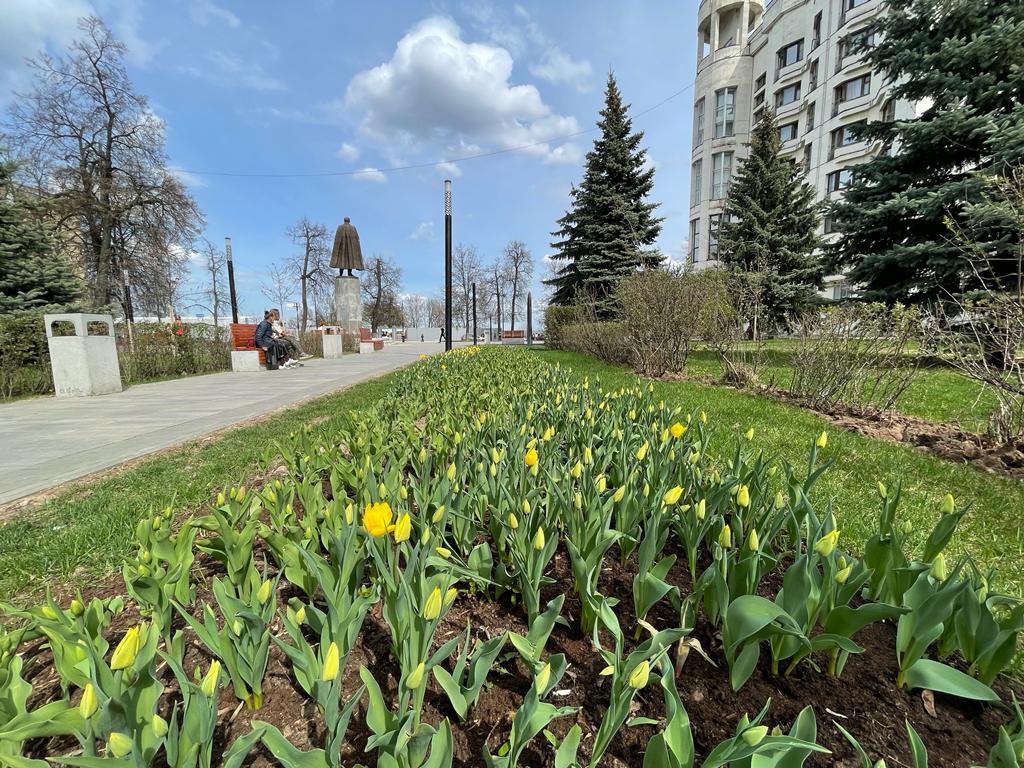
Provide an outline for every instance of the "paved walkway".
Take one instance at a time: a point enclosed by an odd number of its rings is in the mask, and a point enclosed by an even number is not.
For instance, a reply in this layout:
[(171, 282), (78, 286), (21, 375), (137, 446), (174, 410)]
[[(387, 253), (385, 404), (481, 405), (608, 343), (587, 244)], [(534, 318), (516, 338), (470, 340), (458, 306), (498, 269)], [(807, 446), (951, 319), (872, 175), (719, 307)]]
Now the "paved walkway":
[(366, 381), (416, 361), (421, 353), (433, 354), (444, 350), (441, 344), (413, 342), (389, 345), (374, 354), (349, 355), (337, 360), (309, 360), (303, 368), (273, 372), (223, 373), (135, 385), (118, 394), (87, 398), (41, 398), (0, 405), (0, 505), (226, 427), (266, 412)]

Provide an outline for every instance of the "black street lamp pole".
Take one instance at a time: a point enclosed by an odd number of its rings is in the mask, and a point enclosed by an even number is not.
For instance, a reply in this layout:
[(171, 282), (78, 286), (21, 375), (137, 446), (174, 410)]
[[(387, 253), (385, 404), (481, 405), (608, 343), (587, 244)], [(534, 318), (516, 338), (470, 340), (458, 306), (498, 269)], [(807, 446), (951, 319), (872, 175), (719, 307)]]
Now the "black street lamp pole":
[(477, 345), (477, 320), (476, 297), (476, 285), (474, 281), (472, 285), (472, 301), (473, 321), (472, 325), (473, 339), (473, 345)]
[(449, 352), (452, 348), (452, 241), (452, 204), (451, 181), (445, 179), (444, 184), (445, 243), (445, 350)]
[(527, 328), (526, 332), (527, 338), (527, 345), (532, 347), (533, 341), (532, 318), (532, 292), (528, 292), (527, 297)]
[(232, 246), (230, 237), (225, 237), (225, 249), (227, 270), (229, 285), (230, 299), (232, 315), (232, 322), (238, 325), (238, 312), (234, 277), (233, 262)]

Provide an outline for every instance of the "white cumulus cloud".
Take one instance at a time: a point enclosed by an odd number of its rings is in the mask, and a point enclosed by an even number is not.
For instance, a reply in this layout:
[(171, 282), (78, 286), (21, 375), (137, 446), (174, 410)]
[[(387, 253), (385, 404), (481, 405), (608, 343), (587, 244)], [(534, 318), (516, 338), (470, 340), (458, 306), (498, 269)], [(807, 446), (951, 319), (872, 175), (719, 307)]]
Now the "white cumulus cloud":
[(435, 227), (433, 221), (422, 221), (410, 235), (410, 239), (430, 242), (435, 240), (436, 236)]
[(377, 183), (382, 183), (386, 182), (386, 176), (383, 172), (376, 168), (370, 167), (366, 167), (353, 174), (352, 178), (358, 181), (365, 181)]
[(193, 0), (190, 10), (190, 15), (196, 23), (205, 26), (214, 20), (222, 22), (231, 28), (238, 28), (241, 24), (239, 17), (229, 10), (220, 6), (209, 0)]
[(0, 24), (0, 102), (6, 101), (12, 95), (11, 91), (24, 87), (30, 73), (24, 63), (26, 58), (33, 57), (49, 46), (58, 49), (62, 48), (77, 36), (77, 19), (95, 13), (86, 0), (4, 0), (2, 16), (4, 20)]
[(591, 65), (586, 59), (576, 60), (556, 46), (554, 46), (545, 51), (539, 62), (530, 67), (530, 71), (536, 76), (553, 83), (562, 83), (575, 86), (578, 90), (583, 91), (588, 89), (591, 75)]
[(390, 60), (356, 75), (348, 85), (345, 104), (362, 112), (361, 130), (369, 137), (383, 144), (399, 142), (414, 150), (425, 145), (477, 144), (487, 147), (510, 148), (533, 144), (529, 152), (546, 157), (551, 151), (548, 141), (580, 129), (574, 117), (555, 113), (532, 84), (514, 84), (510, 81), (514, 62), (508, 50), (495, 44), (464, 41), (459, 27), (447, 17), (427, 17), (400, 39)]
[(351, 162), (357, 160), (360, 155), (359, 149), (350, 143), (344, 142), (335, 153), (341, 159), (347, 162)]

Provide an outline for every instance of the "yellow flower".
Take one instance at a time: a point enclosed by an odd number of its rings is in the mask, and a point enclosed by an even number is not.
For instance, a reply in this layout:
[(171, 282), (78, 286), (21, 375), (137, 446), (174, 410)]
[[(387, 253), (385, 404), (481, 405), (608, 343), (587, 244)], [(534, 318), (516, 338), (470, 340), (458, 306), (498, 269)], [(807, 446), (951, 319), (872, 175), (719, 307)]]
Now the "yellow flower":
[(508, 516), (508, 521), (509, 527), (513, 530), (517, 529), (519, 525), (518, 520), (514, 512), (510, 512)]
[(705, 499), (701, 499), (698, 503), (695, 510), (696, 517), (700, 520), (704, 520), (706, 513), (706, 503)]
[(168, 730), (168, 724), (162, 717), (157, 714), (153, 714), (151, 721), (151, 725), (154, 735), (157, 739), (163, 738), (166, 734)]
[(415, 690), (419, 688), (423, 681), (425, 672), (425, 663), (421, 661), (409, 676), (406, 681), (407, 687), (411, 690)]
[(755, 435), (755, 431), (753, 426), (746, 431), (745, 435), (746, 441), (752, 441)]
[(947, 493), (944, 498), (941, 508), (941, 513), (944, 515), (952, 514), (955, 509), (955, 500), (952, 494)]
[(635, 458), (639, 461), (643, 461), (647, 454), (649, 447), (648, 442), (644, 442), (642, 446), (637, 450), (635, 454)]
[(750, 502), (749, 486), (741, 484), (738, 489), (736, 495), (736, 502), (738, 506), (745, 508), (749, 506)]
[(679, 438), (686, 432), (686, 428), (681, 422), (676, 422), (670, 427), (670, 432), (673, 438)]
[(676, 504), (679, 500), (683, 491), (682, 487), (677, 485), (666, 492), (663, 497), (663, 504), (666, 506), (671, 506)]
[(707, 420), (707, 415), (704, 410), (701, 410), (699, 414), (699, 418), (701, 422), (706, 424)]
[(748, 537), (748, 541), (747, 541), (749, 549), (756, 552), (759, 548), (759, 541), (756, 529), (752, 528)]
[(553, 428), (549, 426), (545, 430), (542, 437), (542, 441), (545, 442), (550, 441), (553, 437), (555, 433)]
[(124, 669), (130, 667), (134, 662), (141, 645), (140, 630), (142, 625), (132, 627), (127, 631), (112, 655), (111, 660), (111, 670), (117, 670)]
[(723, 548), (727, 548), (731, 547), (732, 538), (731, 535), (731, 527), (726, 523), (721, 532), (718, 541), (719, 545)]
[(885, 485), (880, 481), (877, 484), (878, 490), (881, 497), (883, 499), (887, 498), (887, 489)]
[(456, 466), (454, 462), (449, 464), (447, 471), (447, 477), (450, 482), (454, 482), (456, 475)]
[(345, 515), (346, 523), (350, 525), (352, 524), (354, 517), (354, 508), (352, 503), (349, 503), (346, 507), (345, 511)]
[(458, 590), (454, 587), (450, 587), (446, 592), (444, 599), (444, 605), (449, 606), (453, 603), (456, 598), (458, 594)]
[(621, 501), (624, 496), (625, 490), (626, 490), (625, 485), (622, 485), (617, 488), (613, 495), (613, 502), (617, 503)]
[(775, 498), (774, 503), (776, 509), (782, 509), (785, 505), (786, 501), (784, 496), (781, 491), (777, 491)]
[(491, 447), (491, 457), (492, 463), (496, 464), (500, 462), (502, 458), (502, 454), (495, 447)]
[(133, 743), (131, 738), (126, 734), (119, 732), (111, 732), (107, 739), (107, 745), (109, 752), (117, 758), (123, 758), (132, 752), (133, 748)]
[(421, 447), (421, 448), (418, 454), (418, 460), (421, 464), (425, 462), (427, 457), (427, 453), (426, 452), (425, 447)]
[(947, 577), (947, 568), (944, 555), (940, 552), (931, 563), (930, 574), (936, 581), (945, 581)]
[(524, 458), (525, 463), (528, 468), (532, 468), (538, 464), (538, 454), (535, 448), (531, 447), (526, 451)]
[(550, 682), (551, 672), (551, 668), (550, 663), (546, 663), (537, 675), (535, 679), (535, 686), (538, 693), (542, 695)]
[(599, 674), (602, 676), (608, 676), (613, 675), (615, 670), (613, 666), (609, 665), (602, 669)]
[(839, 584), (845, 584), (852, 572), (853, 565), (849, 565), (841, 569), (836, 573), (835, 577), (835, 581)]
[(441, 547), (437, 547), (435, 550), (437, 554), (443, 558), (447, 559), (451, 557), (451, 552), (447, 548)]
[(399, 496), (401, 500), (406, 500), (408, 497), (408, 492), (406, 486), (402, 485), (399, 488)]
[(827, 445), (828, 440), (828, 436), (826, 431), (822, 431), (816, 440), (816, 447), (819, 449), (824, 449)]
[(596, 488), (599, 493), (604, 493), (607, 487), (607, 481), (605, 475), (600, 475), (595, 482)]
[(741, 735), (742, 739), (747, 745), (752, 747), (759, 745), (767, 735), (769, 731), (768, 726), (756, 726), (746, 729)]
[(438, 618), (442, 605), (442, 594), (439, 587), (435, 587), (431, 592), (426, 601), (423, 611), (423, 618), (428, 621), (432, 621)]
[(391, 524), (393, 517), (393, 512), (388, 502), (384, 501), (374, 503), (365, 509), (363, 515), (363, 526), (372, 537), (377, 538), (384, 536), (395, 528)]
[(432, 523), (436, 524), (440, 523), (445, 511), (445, 505), (440, 505), (435, 512), (432, 517)]
[(88, 683), (83, 690), (82, 697), (79, 706), (79, 710), (82, 718), (87, 720), (93, 716), (99, 708), (99, 704), (95, 689), (92, 683)]
[(295, 611), (295, 622), (300, 625), (304, 623), (306, 617), (305, 606), (301, 604), (297, 611)]
[(543, 528), (539, 527), (534, 537), (533, 541), (533, 545), (535, 549), (539, 551), (544, 549), (545, 545), (545, 536)]
[(814, 547), (814, 551), (822, 557), (828, 557), (835, 549), (840, 533), (838, 529), (836, 529), (822, 537), (817, 541)]
[(628, 684), (633, 688), (637, 690), (641, 689), (646, 686), (649, 678), (650, 666), (648, 660), (644, 660), (637, 665), (629, 675)]
[(529, 515), (531, 511), (530, 503), (528, 499), (523, 499), (521, 507), (522, 511), (524, 515)]
[(577, 479), (582, 475), (583, 467), (580, 461), (577, 461), (570, 470), (570, 474), (573, 479)]
[(411, 519), (409, 514), (405, 513), (399, 517), (394, 528), (394, 538), (397, 544), (408, 540), (411, 534)]
[(201, 690), (204, 695), (211, 698), (215, 696), (218, 688), (218, 681), (221, 665), (219, 660), (214, 660), (211, 664), (208, 672), (201, 682)]
[(338, 676), (340, 665), (340, 654), (338, 646), (335, 642), (331, 642), (324, 660), (321, 676), (321, 681), (328, 682), (335, 680)]

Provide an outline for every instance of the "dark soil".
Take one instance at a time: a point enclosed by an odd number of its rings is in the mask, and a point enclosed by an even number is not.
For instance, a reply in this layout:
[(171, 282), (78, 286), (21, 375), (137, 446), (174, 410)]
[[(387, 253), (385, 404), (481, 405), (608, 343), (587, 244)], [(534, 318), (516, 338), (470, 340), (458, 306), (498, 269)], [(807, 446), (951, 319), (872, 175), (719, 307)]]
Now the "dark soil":
[[(756, 714), (770, 698), (771, 708), (764, 724), (788, 730), (802, 707), (812, 705), (817, 717), (820, 744), (832, 750), (832, 755), (812, 755), (806, 765), (858, 767), (855, 753), (835, 727), (837, 721), (856, 736), (874, 760), (885, 759), (888, 766), (910, 766), (904, 721), (909, 720), (926, 744), (932, 767), (956, 768), (985, 762), (1000, 725), (1009, 719), (1008, 707), (990, 707), (936, 694), (931, 715), (921, 692), (896, 689), (895, 627), (890, 624), (871, 625), (855, 637), (866, 653), (851, 658), (840, 680), (802, 664), (789, 678), (771, 676), (766, 646), (758, 668), (739, 693), (731, 690), (719, 635), (709, 624), (699, 622), (694, 634), (714, 663), (691, 651), (678, 679), (678, 687), (691, 719), (699, 758), (732, 734), (742, 713)], [(564, 653), (569, 663), (567, 673), (548, 699), (556, 705), (580, 708), (575, 715), (554, 721), (548, 729), (560, 739), (575, 722), (584, 730), (579, 759), (585, 764), (606, 707), (610, 680), (598, 674), (605, 663), (579, 628), (579, 601), (571, 588), (571, 571), (566, 553), (560, 548), (549, 571), (555, 582), (544, 589), (543, 602), (563, 593), (566, 597), (562, 615), (569, 627), (557, 625), (546, 647), (547, 653)], [(485, 745), (495, 753), (507, 737), (513, 717), (533, 677), (509, 644), (493, 669), (478, 702), (465, 723), (459, 723), (443, 692), (430, 677), (423, 721), (436, 723), (446, 716), (453, 722), (456, 767), (480, 766)], [(253, 718), (273, 723), (301, 750), (321, 746), (324, 732), (316, 708), (292, 680), (286, 657), (272, 643), (261, 711), (248, 712), (236, 701), (229, 686), (221, 695), (221, 719), (215, 751), (219, 755), (234, 739), (249, 732)], [(462, 593), (439, 627), (435, 639), (438, 645), (472, 627), (473, 636), (483, 640), (508, 631), (527, 632), (524, 610), (505, 599), (495, 601)], [(388, 699), (395, 696), (399, 671), (389, 652), (390, 635), (378, 605), (369, 613), (345, 669), (345, 696), (359, 688), (359, 666), (370, 668)], [(620, 599), (616, 612), (624, 632), (630, 637), (636, 624), (632, 609), (631, 586), (636, 567), (632, 560), (621, 566), (614, 548), (606, 559), (600, 587), (603, 594)], [(640, 768), (647, 742), (656, 731), (654, 726), (622, 727), (602, 762), (602, 766)], [(26, 649), (26, 676), (35, 687), (32, 706), (60, 696), (59, 684), (50, 663), (50, 653), (39, 640)], [(362, 703), (351, 721), (343, 760), (376, 766), (375, 755), (362, 752), (369, 735)], [(660, 686), (650, 685), (635, 697), (633, 714), (657, 719), (664, 716)], [(552, 766), (553, 748), (540, 735), (523, 755), (521, 766)], [(208, 580), (219, 566), (201, 553), (197, 559), (200, 583), (197, 605), (211, 597)], [(678, 617), (665, 600), (646, 619), (658, 629), (678, 626)], [(208, 668), (210, 655), (194, 637), (186, 652), (185, 669)], [(123, 594), (121, 579), (112, 577), (83, 591), (85, 598)], [(33, 743), (33, 757), (66, 753), (77, 746), (71, 741)], [(115, 639), (140, 618), (132, 604), (114, 620), (110, 633)], [(680, 559), (668, 577), (685, 595), (689, 590), (689, 578)], [(172, 673), (163, 665), (166, 707), (178, 690)], [(251, 765), (274, 765), (271, 755), (255, 748)], [(770, 596), (781, 580), (777, 572), (765, 580), (763, 593)], [(995, 687), (1005, 701), (1010, 699), (1010, 684), (1002, 682)], [(278, 605), (293, 595), (285, 582)]]

